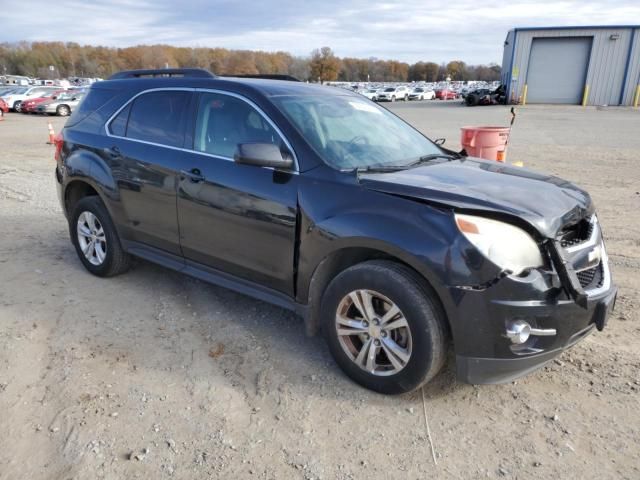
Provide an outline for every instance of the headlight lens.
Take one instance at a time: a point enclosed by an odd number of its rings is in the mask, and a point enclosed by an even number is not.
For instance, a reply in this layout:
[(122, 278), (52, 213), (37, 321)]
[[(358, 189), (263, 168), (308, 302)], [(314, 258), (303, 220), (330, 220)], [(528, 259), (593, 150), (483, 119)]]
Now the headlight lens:
[(530, 235), (521, 229), (510, 224), (490, 219), (470, 215), (456, 214), (455, 217), (457, 226), (463, 235), (489, 260), (504, 270), (508, 270), (517, 275), (527, 269), (541, 267), (544, 263), (539, 247)]

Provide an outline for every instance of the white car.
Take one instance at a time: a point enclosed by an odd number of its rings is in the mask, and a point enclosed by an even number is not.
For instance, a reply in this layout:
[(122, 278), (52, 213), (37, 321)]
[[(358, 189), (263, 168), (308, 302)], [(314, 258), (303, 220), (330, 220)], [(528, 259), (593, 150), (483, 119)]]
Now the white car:
[(25, 100), (38, 97), (45, 93), (53, 93), (60, 90), (60, 87), (50, 86), (34, 86), (30, 87), (18, 87), (5, 94), (1, 97), (7, 104), (9, 108), (17, 112), (21, 111), (21, 102)]
[(373, 101), (377, 101), (378, 99), (379, 90), (375, 89), (365, 89), (364, 91), (360, 92), (362, 95), (368, 98)]
[(410, 92), (409, 96), (409, 100), (431, 100), (435, 99), (435, 93), (433, 90), (429, 90), (421, 87), (416, 87)]
[(393, 102), (397, 100), (408, 100), (409, 95), (409, 91), (408, 87), (404, 86), (399, 86), (397, 87), (389, 87), (385, 88), (378, 92), (378, 101), (389, 101)]

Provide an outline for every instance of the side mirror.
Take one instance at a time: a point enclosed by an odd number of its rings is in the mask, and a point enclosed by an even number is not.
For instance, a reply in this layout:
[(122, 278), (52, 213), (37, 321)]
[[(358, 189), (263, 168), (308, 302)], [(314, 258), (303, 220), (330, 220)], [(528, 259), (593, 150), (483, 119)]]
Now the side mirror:
[(444, 138), (439, 138), (434, 141), (434, 143), (437, 145), (444, 145), (446, 141), (446, 139)]
[(278, 146), (270, 143), (246, 143), (238, 145), (236, 152), (234, 156), (234, 161), (239, 164), (278, 168), (281, 169), (291, 169), (293, 166), (293, 159), (290, 154), (283, 154)]

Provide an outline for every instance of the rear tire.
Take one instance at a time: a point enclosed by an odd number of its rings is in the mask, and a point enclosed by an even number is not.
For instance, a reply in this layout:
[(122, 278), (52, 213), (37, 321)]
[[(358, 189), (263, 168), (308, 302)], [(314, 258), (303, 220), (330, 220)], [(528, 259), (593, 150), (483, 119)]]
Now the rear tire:
[(77, 202), (69, 218), (69, 227), (71, 240), (82, 263), (89, 272), (97, 276), (104, 277), (114, 276), (125, 272), (130, 268), (131, 260), (130, 256), (123, 250), (114, 225), (106, 208), (98, 196), (87, 196)]
[[(445, 363), (447, 339), (444, 314), (432, 290), (415, 272), (404, 266), (391, 261), (375, 260), (358, 264), (343, 271), (330, 283), (322, 298), (321, 313), (324, 334), (333, 357), (347, 376), (364, 387), (385, 394), (401, 394), (417, 389), (436, 375)], [(395, 306), (397, 313), (391, 314)]]

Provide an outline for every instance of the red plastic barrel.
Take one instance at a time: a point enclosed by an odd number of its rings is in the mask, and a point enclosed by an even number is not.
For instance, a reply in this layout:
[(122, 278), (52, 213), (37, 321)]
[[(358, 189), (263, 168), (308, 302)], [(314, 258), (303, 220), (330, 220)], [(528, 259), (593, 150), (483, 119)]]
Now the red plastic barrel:
[(506, 146), (509, 134), (509, 127), (504, 127), (483, 126), (479, 127), (461, 127), (461, 144), (469, 156), (473, 156), (495, 161), (504, 162), (506, 158)]

